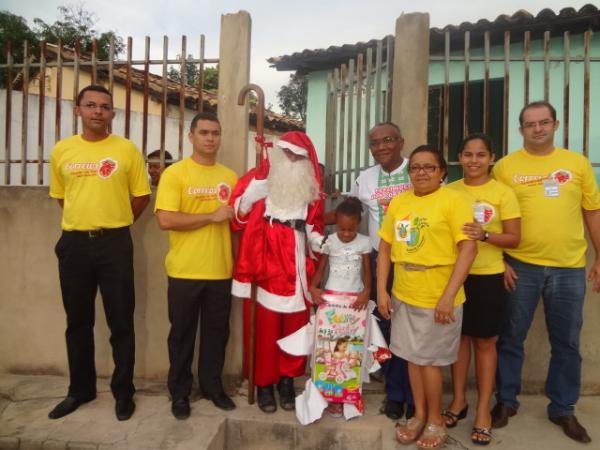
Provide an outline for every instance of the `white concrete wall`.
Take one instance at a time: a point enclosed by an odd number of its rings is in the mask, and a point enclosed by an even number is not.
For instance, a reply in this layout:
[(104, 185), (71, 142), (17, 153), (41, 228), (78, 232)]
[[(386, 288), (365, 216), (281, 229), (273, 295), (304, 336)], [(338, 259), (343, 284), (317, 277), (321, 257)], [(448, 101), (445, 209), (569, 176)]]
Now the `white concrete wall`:
[[(0, 372), (27, 373), (68, 374), (64, 337), (65, 317), (61, 301), (56, 258), (52, 250), (60, 234), (60, 211), (56, 202), (48, 197), (47, 188), (37, 187), (0, 187), (0, 248), (2, 252), (0, 263)], [(135, 316), (136, 334), (136, 377), (165, 380), (168, 368), (168, 362), (166, 342), (168, 330), (166, 295), (166, 279), (163, 263), (167, 248), (167, 234), (159, 230), (151, 213), (152, 203), (132, 229), (135, 250), (136, 308)], [(582, 344), (584, 393), (600, 395), (600, 335), (597, 324), (600, 313), (600, 295), (589, 291), (585, 300)], [(540, 391), (543, 387), (549, 356), (549, 347), (543, 319), (543, 311), (539, 308), (526, 344), (527, 357), (524, 369), (525, 391)], [(100, 301), (97, 301), (96, 329), (96, 362), (99, 376), (108, 376), (112, 370), (111, 354), (108, 339), (109, 335)], [(231, 320), (232, 332), (227, 354), (225, 372), (229, 379), (240, 376), (241, 358), (241, 308), (234, 308)], [(593, 252), (588, 251), (588, 265), (592, 263)]]
[[(0, 263), (0, 364), (0, 372), (68, 374), (64, 335), (66, 321), (62, 304), (54, 246), (60, 234), (60, 209), (56, 201), (48, 197), (47, 187), (0, 187), (0, 246), (3, 250), (3, 257)], [(168, 247), (167, 233), (159, 230), (152, 213), (153, 201), (133, 228), (136, 299), (135, 323), (136, 339), (136, 376), (154, 379), (165, 379), (168, 370), (167, 341), (168, 329), (166, 290), (167, 286), (163, 263)], [(108, 341), (109, 334), (99, 296), (96, 305), (96, 363), (99, 376), (109, 376), (112, 370), (112, 357)], [(241, 337), (241, 322), (232, 317), (232, 336)], [(228, 358), (228, 368), (240, 364)]]
[[(243, 136), (236, 131), (236, 139), (232, 141), (240, 144), (222, 145), (219, 157), (224, 161), (237, 163), (232, 165), (235, 171), (242, 171), (254, 165), (254, 141), (255, 131), (250, 130), (247, 135), (247, 141), (253, 144), (248, 146)], [(12, 98), (10, 160), (20, 160), (22, 152), (22, 109), (23, 97), (21, 91), (12, 91)], [(26, 159), (38, 159), (39, 96), (29, 93), (28, 99)], [(49, 160), (51, 151), (57, 138), (55, 134), (55, 99), (48, 96), (45, 100), (42, 155), (44, 160)], [(167, 111), (165, 141), (165, 147), (177, 160), (179, 149), (179, 107), (169, 106)], [(61, 123), (59, 139), (73, 135), (72, 117), (74, 102), (64, 99), (61, 103)], [(160, 147), (160, 116), (148, 115), (148, 135), (147, 154)], [(130, 138), (141, 150), (143, 135), (143, 114), (131, 111), (130, 116)], [(0, 160), (4, 160), (5, 146), (6, 89), (0, 89), (0, 96), (0, 156)], [(184, 115), (183, 158), (189, 156), (193, 150), (187, 138), (189, 127), (195, 112), (185, 108)], [(125, 127), (125, 110), (116, 109), (116, 115), (113, 121), (113, 133), (123, 136)], [(38, 184), (38, 166), (34, 162), (26, 165), (26, 185), (33, 186)], [(9, 185), (21, 187), (21, 163), (12, 163), (10, 167), (11, 178)], [(43, 166), (43, 185), (49, 185), (49, 166), (46, 162)], [(0, 163), (0, 186), (5, 185), (5, 163)], [(266, 139), (272, 141), (278, 138), (273, 131), (265, 130)], [(234, 127), (223, 121), (223, 132), (226, 136)], [(77, 127), (81, 132), (81, 124)]]

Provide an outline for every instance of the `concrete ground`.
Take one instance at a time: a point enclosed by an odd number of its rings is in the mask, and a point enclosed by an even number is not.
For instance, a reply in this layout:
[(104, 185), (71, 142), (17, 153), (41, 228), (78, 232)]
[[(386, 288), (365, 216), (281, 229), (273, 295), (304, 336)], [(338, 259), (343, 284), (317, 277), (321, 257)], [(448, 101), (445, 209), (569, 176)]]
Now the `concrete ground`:
[[(192, 399), (192, 415), (188, 420), (178, 421), (170, 414), (170, 403), (164, 384), (137, 380), (136, 411), (130, 421), (118, 422), (114, 414), (114, 401), (110, 393), (107, 380), (98, 380), (98, 399), (82, 406), (76, 412), (59, 420), (49, 420), (46, 415), (54, 405), (64, 397), (68, 383), (67, 378), (52, 376), (35, 376), (0, 374), (0, 450), (11, 449), (53, 450), (57, 449), (82, 450), (160, 449), (165, 450), (205, 449), (214, 450), (237, 449), (411, 449), (415, 449), (415, 445), (403, 446), (394, 440), (394, 423), (378, 412), (383, 396), (380, 383), (365, 384), (366, 411), (363, 417), (347, 422), (327, 416), (311, 426), (302, 427), (297, 421), (293, 413), (279, 410), (273, 415), (262, 414), (256, 406), (248, 405), (242, 389), (234, 398), (238, 408), (230, 413), (225, 413), (213, 406), (211, 402), (198, 398)], [(600, 449), (600, 397), (588, 396), (581, 399), (577, 407), (578, 418), (586, 426), (593, 440), (591, 444), (578, 444), (565, 437), (560, 428), (548, 421), (545, 414), (546, 399), (541, 396), (523, 396), (521, 409), (506, 428), (494, 431), (494, 440), (488, 448), (496, 450), (531, 450)], [(474, 411), (470, 411), (469, 416), (450, 432), (451, 438), (444, 448), (450, 449), (471, 449), (479, 447), (472, 444), (469, 437)], [(475, 392), (469, 394), (470, 403), (474, 406)]]

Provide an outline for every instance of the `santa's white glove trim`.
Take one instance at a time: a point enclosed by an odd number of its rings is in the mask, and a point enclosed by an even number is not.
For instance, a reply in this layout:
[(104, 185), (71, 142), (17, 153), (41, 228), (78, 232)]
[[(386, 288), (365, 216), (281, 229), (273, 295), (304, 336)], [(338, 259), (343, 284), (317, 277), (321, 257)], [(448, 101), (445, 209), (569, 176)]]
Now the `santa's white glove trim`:
[(252, 207), (254, 203), (266, 197), (268, 193), (268, 185), (266, 179), (262, 180), (258, 180), (253, 178), (246, 189), (244, 193), (240, 198), (239, 207), (239, 212), (242, 216), (248, 213)]
[[(241, 197), (238, 197), (234, 202), (233, 208), (234, 210), (235, 216), (235, 220), (240, 224), (247, 224), (248, 221), (245, 221), (240, 218), (240, 215), (244, 215), (245, 214), (241, 213), (240, 208)], [(246, 296), (244, 297), (248, 297), (250, 296)]]
[(305, 227), (310, 251), (309, 253), (312, 258), (316, 260), (315, 252), (317, 253), (321, 252), (321, 246), (323, 239), (323, 235), (313, 230), (315, 225), (307, 223)]

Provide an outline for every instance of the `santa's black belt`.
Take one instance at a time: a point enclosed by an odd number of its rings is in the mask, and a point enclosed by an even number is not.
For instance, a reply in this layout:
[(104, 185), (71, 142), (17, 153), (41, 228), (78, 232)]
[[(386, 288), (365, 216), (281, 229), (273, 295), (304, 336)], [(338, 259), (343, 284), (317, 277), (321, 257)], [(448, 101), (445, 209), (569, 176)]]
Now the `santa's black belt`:
[(282, 225), (287, 226), (298, 231), (305, 231), (306, 221), (304, 220), (299, 219), (291, 220), (287, 220), (283, 221), (269, 216), (265, 216), (265, 220), (266, 220), (271, 223), (277, 223)]

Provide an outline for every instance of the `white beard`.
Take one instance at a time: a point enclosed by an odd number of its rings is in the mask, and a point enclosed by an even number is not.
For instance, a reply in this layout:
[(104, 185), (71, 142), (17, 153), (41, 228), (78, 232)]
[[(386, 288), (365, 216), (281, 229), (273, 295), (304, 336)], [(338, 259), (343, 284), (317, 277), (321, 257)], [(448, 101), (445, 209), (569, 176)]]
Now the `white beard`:
[(267, 207), (269, 215), (281, 220), (300, 219), (306, 219), (306, 207), (315, 200), (319, 198), (319, 187), (314, 172), (312, 162), (308, 159), (292, 162), (279, 147), (274, 147), (269, 153), (271, 163), (267, 180), (269, 191), (267, 198)]

